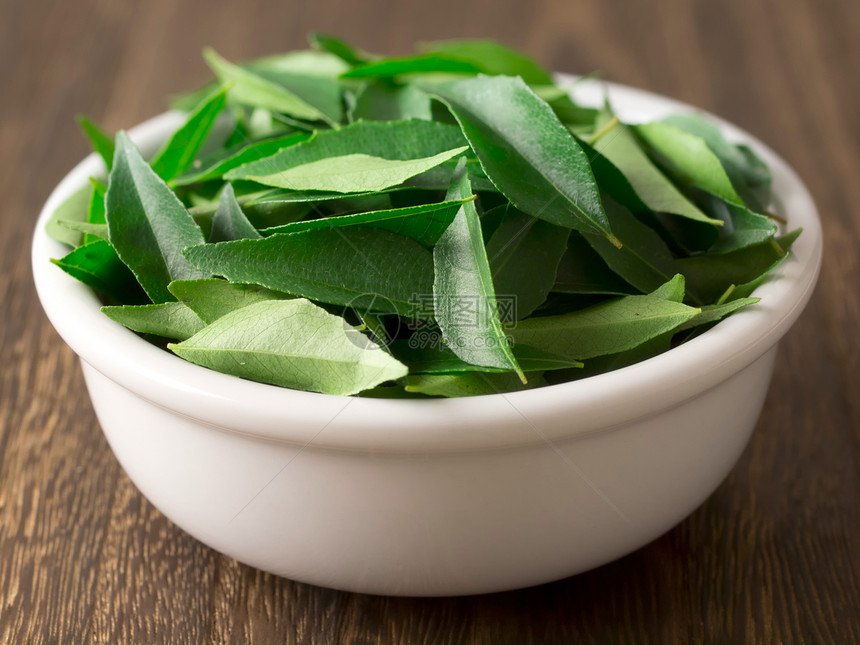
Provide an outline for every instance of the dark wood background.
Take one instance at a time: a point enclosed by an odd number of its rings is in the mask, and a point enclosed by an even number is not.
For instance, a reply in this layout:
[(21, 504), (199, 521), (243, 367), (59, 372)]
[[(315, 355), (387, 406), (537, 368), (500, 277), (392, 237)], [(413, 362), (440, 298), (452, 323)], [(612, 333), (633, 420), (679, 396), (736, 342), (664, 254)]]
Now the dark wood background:
[[(840, 643), (860, 643), (860, 369), (858, 266), (860, 238), (860, 4), (856, 0), (550, 1), (483, 0), (265, 2), (66, 0), (0, 0), (0, 304), (0, 643), (530, 643)], [(194, 86), (208, 76), (198, 52), (207, 43), (234, 59), (302, 47), (306, 30), (335, 32), (374, 52), (407, 53), (412, 41), (467, 36), (495, 37), (529, 52), (551, 68), (582, 73), (600, 69), (608, 79), (661, 92), (716, 112), (761, 137), (787, 158), (809, 184), (824, 218), (826, 256), (820, 285), (809, 308), (783, 343), (773, 385), (753, 440), (734, 472), (707, 503), (673, 531), (636, 553), (595, 571), (542, 587), (490, 596), (423, 600), (363, 596), (317, 588), (266, 575), (213, 552), (172, 525), (137, 492), (113, 457), (95, 420), (75, 358), (50, 328), (35, 298), (29, 268), (29, 240), (36, 215), (52, 187), (87, 150), (72, 118), (82, 111), (111, 129), (130, 126), (163, 110), (163, 96)]]

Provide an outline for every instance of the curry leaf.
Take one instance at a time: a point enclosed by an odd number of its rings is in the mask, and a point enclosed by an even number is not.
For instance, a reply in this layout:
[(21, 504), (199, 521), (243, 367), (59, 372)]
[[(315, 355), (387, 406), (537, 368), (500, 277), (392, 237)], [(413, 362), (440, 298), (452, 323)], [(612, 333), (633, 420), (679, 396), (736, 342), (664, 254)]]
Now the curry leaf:
[(645, 141), (652, 153), (656, 154), (661, 162), (666, 165), (674, 176), (730, 202), (743, 205), (743, 202), (735, 190), (719, 159), (710, 149), (703, 139), (664, 122), (654, 122), (635, 126), (636, 133)]
[[(80, 228), (77, 229), (84, 233), (83, 243), (86, 244), (95, 240), (96, 238), (107, 239), (108, 235), (106, 230), (105, 207), (105, 198), (107, 187), (96, 179), (90, 178), (93, 187), (87, 213), (86, 221), (86, 225), (99, 227), (98, 231), (94, 230), (87, 231)], [(101, 230), (103, 226), (105, 230)]]
[(134, 331), (176, 340), (184, 340), (192, 336), (205, 326), (203, 321), (190, 309), (180, 302), (166, 302), (165, 303), (145, 305), (108, 306), (100, 308), (108, 317)]
[(144, 302), (145, 298), (134, 276), (122, 262), (111, 245), (106, 240), (96, 240), (88, 244), (77, 248), (61, 259), (50, 260), (67, 273), (100, 292), (112, 300), (119, 302)]
[(432, 120), (431, 98), (424, 91), (412, 84), (400, 86), (395, 86), (385, 83), (370, 83), (357, 95), (355, 105), (351, 112), (351, 120), (368, 119), (380, 121), (392, 121), (415, 118), (425, 120)]
[(512, 307), (510, 312), (500, 312), (503, 322), (510, 322), (527, 317), (544, 301), (554, 285), (560, 261), (566, 250), (569, 230), (529, 216), (512, 207), (507, 210), (499, 226), (488, 242), (486, 249), (496, 292), (500, 301)]
[(432, 53), (468, 62), (483, 73), (493, 75), (519, 76), (529, 85), (552, 85), (554, 81), (549, 73), (532, 60), (522, 54), (491, 40), (454, 40), (421, 44), (420, 49), (426, 53)]
[(433, 246), (449, 225), (465, 200), (456, 199), (438, 203), (374, 211), (301, 221), (263, 230), (265, 234), (290, 233), (306, 230), (335, 227), (342, 228), (352, 226), (371, 226), (387, 230), (412, 239), (429, 248)]
[(411, 177), (426, 171), (465, 151), (466, 146), (445, 151), (430, 157), (409, 160), (387, 159), (358, 153), (323, 159), (286, 169), (270, 175), (245, 175), (247, 179), (266, 185), (296, 190), (331, 191), (345, 193), (379, 191), (400, 184)]
[(77, 117), (79, 125), (89, 140), (93, 150), (103, 159), (106, 168), (109, 172), (112, 166), (114, 152), (114, 140), (89, 119), (82, 115)]
[(676, 260), (677, 269), (684, 274), (690, 287), (699, 294), (703, 302), (714, 302), (729, 286), (746, 283), (769, 271), (775, 263), (782, 259), (801, 231), (800, 228), (792, 233), (750, 246), (726, 253), (707, 253)]
[(534, 375), (527, 384), (522, 383), (513, 373), (494, 373), (471, 372), (469, 373), (441, 374), (423, 374), (409, 375), (406, 380), (406, 391), (432, 396), (455, 397), (485, 395), (529, 389), (545, 384), (540, 375)]
[(232, 282), (251, 283), (329, 304), (353, 306), (357, 308), (375, 303), (388, 309), (384, 312), (424, 318), (432, 317), (431, 307), (415, 299), (432, 293), (433, 265), (430, 253), (413, 240), (383, 230), (358, 227), (349, 227), (342, 229), (330, 228), (275, 235), (257, 240), (243, 240), (202, 245), (185, 249), (185, 256), (200, 269), (221, 275)]
[(445, 124), (415, 119), (402, 121), (384, 122), (361, 121), (338, 130), (318, 131), (307, 141), (294, 146), (287, 147), (272, 156), (238, 167), (224, 175), (229, 180), (246, 179), (252, 176), (265, 176), (274, 175), (294, 167), (334, 157), (356, 154), (362, 154), (392, 160), (407, 160), (430, 157), (467, 144), (458, 128)]
[(760, 298), (750, 298), (746, 297), (736, 299), (725, 303), (708, 305), (701, 307), (701, 312), (697, 315), (677, 328), (677, 331), (680, 331), (714, 323), (733, 313), (738, 310), (759, 302)]
[[(70, 229), (67, 224), (74, 221), (83, 222), (87, 221), (88, 209), (93, 191), (93, 186), (84, 186), (67, 197), (54, 211), (46, 224), (46, 232), (51, 239), (75, 247), (80, 245), (83, 237), (80, 231)], [(66, 225), (60, 224), (62, 220)]]
[(229, 96), (239, 103), (281, 112), (300, 119), (315, 120), (327, 120), (326, 115), (314, 106), (310, 105), (292, 92), (255, 72), (233, 64), (220, 56), (210, 47), (204, 50), (204, 58), (222, 83), (233, 82), (229, 90)]
[(745, 206), (729, 202), (715, 196), (707, 195), (706, 199), (715, 213), (725, 222), (725, 226), (721, 229), (715, 244), (707, 250), (714, 252), (724, 252), (731, 251), (765, 241), (774, 236), (778, 229), (776, 223), (768, 217), (753, 212)]
[(181, 343), (167, 346), (175, 353), (192, 362), (225, 373), (257, 381), (298, 389), (340, 395), (355, 394), (384, 382), (405, 376), (408, 369), (342, 319), (303, 299), (258, 302), (225, 315)]
[(582, 149), (545, 102), (536, 96), (521, 79), (501, 76), (481, 77), (434, 86), (432, 92), (447, 105), (458, 121), (487, 175), (503, 194), (522, 211), (560, 226), (603, 236), (615, 243), (588, 159)]
[(665, 282), (678, 272), (675, 262), (669, 249), (657, 233), (637, 220), (628, 210), (615, 203), (610, 198), (604, 198), (604, 205), (615, 233), (622, 243), (621, 249), (608, 243), (605, 238), (595, 235), (585, 235), (586, 239), (607, 265), (627, 282), (646, 294)]
[(277, 137), (240, 146), (239, 150), (226, 151), (216, 154), (212, 157), (200, 160), (200, 166), (185, 173), (168, 182), (173, 186), (182, 186), (220, 178), (232, 169), (275, 154), (282, 149), (299, 143), (308, 139), (309, 134), (301, 132), (294, 132), (282, 137)]
[[(410, 374), (438, 374), (468, 372), (513, 372), (510, 367), (503, 368), (474, 365), (461, 359), (448, 348), (440, 344), (430, 344), (424, 346), (417, 342), (413, 348), (411, 341), (395, 340), (390, 346), (393, 355), (409, 367)], [(581, 362), (565, 358), (524, 345), (518, 345), (512, 348), (515, 358), (524, 372), (536, 372), (583, 367)]]
[(516, 343), (522, 343), (572, 359), (583, 360), (598, 356), (626, 351), (662, 334), (675, 329), (700, 313), (698, 309), (653, 295), (623, 297), (567, 314), (534, 318), (521, 321), (513, 332)]
[(204, 243), (202, 232), (173, 192), (142, 158), (137, 149), (125, 133), (121, 131), (117, 136), (115, 157), (105, 202), (110, 241), (120, 258), (131, 270), (154, 303), (172, 300), (172, 296), (167, 289), (167, 284), (173, 280), (209, 277), (188, 262), (182, 255), (182, 248)]
[[(609, 268), (606, 263), (581, 235), (572, 232), (568, 240), (568, 248), (561, 258), (552, 290), (559, 293), (578, 294), (634, 295), (638, 291)], [(606, 246), (604, 251), (609, 254), (613, 253), (613, 247)]]
[(89, 238), (107, 239), (108, 235), (107, 224), (95, 224), (88, 222), (58, 220), (58, 224), (67, 228), (84, 234), (85, 240), (84, 245), (94, 240)]
[(269, 300), (279, 300), (292, 298), (287, 294), (271, 290), (257, 285), (231, 283), (221, 279), (201, 279), (197, 280), (181, 280), (170, 283), (169, 290), (178, 300), (189, 308), (207, 324), (211, 323), (230, 312), (257, 302)]
[(360, 52), (342, 40), (326, 34), (316, 33), (312, 33), (309, 37), (310, 44), (314, 47), (333, 54), (352, 66), (361, 65), (370, 61), (372, 57), (362, 52)]
[(723, 135), (718, 126), (701, 115), (692, 113), (673, 115), (662, 120), (666, 123), (690, 134), (701, 138), (718, 158), (738, 194), (751, 209), (758, 212), (763, 212), (770, 201), (770, 172), (760, 159), (747, 147), (732, 144)]
[(389, 58), (372, 61), (355, 67), (340, 76), (345, 79), (392, 78), (398, 76), (410, 74), (444, 73), (465, 74), (472, 74), (482, 71), (473, 64), (460, 58), (434, 54), (397, 58)]
[(246, 217), (236, 199), (232, 185), (227, 183), (222, 191), (218, 208), (213, 217), (211, 231), (209, 237), (209, 242), (217, 242), (244, 239), (254, 239), (262, 237)]
[[(446, 343), (456, 355), (465, 361), (478, 365), (514, 369), (525, 384), (526, 379), (512, 352), (500, 322), (492, 276), (483, 240), (479, 218), (473, 201), (465, 201), (433, 249), (433, 260), (435, 277), (433, 291), (436, 319)], [(463, 159), (455, 173), (447, 199), (467, 199), (473, 194)]]
[[(640, 146), (630, 129), (625, 124), (619, 124), (604, 132), (593, 144), (594, 149), (611, 162), (626, 178), (642, 202), (652, 211), (669, 213), (690, 219), (722, 226), (721, 220), (710, 218), (685, 197), (671, 181), (654, 165)], [(603, 113), (598, 119), (597, 126), (605, 125), (611, 120), (611, 115)]]
[(337, 79), (319, 75), (300, 74), (288, 70), (270, 69), (257, 70), (262, 77), (272, 81), (278, 86), (290, 92), (306, 103), (319, 111), (327, 122), (334, 126), (342, 121), (344, 113), (343, 96), (343, 91)]
[(165, 180), (172, 179), (189, 168), (225, 105), (228, 86), (223, 87), (203, 101), (188, 118), (183, 126), (178, 129), (155, 156), (151, 163), (152, 168), (158, 176)]

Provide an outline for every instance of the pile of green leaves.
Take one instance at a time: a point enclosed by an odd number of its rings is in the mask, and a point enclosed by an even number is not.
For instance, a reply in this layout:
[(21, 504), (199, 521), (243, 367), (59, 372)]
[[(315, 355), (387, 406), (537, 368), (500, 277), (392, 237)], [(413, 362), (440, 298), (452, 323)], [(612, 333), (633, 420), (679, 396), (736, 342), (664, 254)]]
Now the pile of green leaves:
[(728, 142), (714, 124), (694, 113), (638, 125), (621, 124), (608, 104), (599, 110), (578, 105), (537, 63), (492, 41), (428, 43), (414, 56), (390, 59), (361, 52), (334, 38), (313, 35), (312, 48), (237, 65), (208, 50), (203, 53), (217, 80), (175, 103), (188, 113), (184, 123), (148, 162), (123, 131), (112, 138), (84, 118), (80, 123), (109, 171), (60, 205), (48, 226), (51, 235), (74, 249), (55, 264), (102, 294), (105, 315), (192, 362), (239, 377), (315, 392), (380, 396), (458, 396), (516, 390), (594, 375), (648, 358), (703, 331), (727, 315), (758, 301), (750, 294), (785, 257), (798, 232), (780, 233), (777, 216), (770, 215), (771, 181), (768, 169), (749, 147)]

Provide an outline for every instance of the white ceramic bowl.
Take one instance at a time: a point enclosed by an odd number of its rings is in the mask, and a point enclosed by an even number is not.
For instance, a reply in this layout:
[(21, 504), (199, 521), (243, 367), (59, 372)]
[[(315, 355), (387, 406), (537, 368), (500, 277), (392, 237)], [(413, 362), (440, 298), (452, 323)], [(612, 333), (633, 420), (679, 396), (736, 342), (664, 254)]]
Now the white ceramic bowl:
[[(84, 375), (100, 423), (120, 463), (145, 496), (170, 519), (210, 547), (258, 568), (304, 582), (358, 592), (404, 595), (453, 595), (498, 591), (556, 580), (606, 563), (648, 543), (687, 516), (721, 483), (744, 449), (761, 409), (772, 372), (777, 344), (807, 304), (817, 278), (821, 255), (821, 230), (815, 207), (804, 185), (780, 157), (749, 135), (721, 121), (729, 137), (751, 144), (773, 170), (775, 191), (791, 226), (805, 228), (790, 257), (756, 293), (763, 301), (735, 315), (689, 343), (634, 366), (584, 380), (523, 392), (444, 400), (388, 400), (342, 397), (289, 390), (239, 379), (196, 366), (150, 344), (102, 315), (94, 293), (47, 261), (67, 251), (44, 234), (45, 221), (60, 201), (104, 168), (93, 154), (80, 163), (54, 190), (39, 218), (33, 244), (33, 268), (40, 299), (55, 328), (81, 359)], [(610, 85), (611, 98), (622, 119), (639, 122), (691, 107), (642, 91)], [(131, 136), (149, 155), (181, 121), (169, 112), (132, 129)], [(604, 86), (577, 88), (578, 100), (598, 105)]]

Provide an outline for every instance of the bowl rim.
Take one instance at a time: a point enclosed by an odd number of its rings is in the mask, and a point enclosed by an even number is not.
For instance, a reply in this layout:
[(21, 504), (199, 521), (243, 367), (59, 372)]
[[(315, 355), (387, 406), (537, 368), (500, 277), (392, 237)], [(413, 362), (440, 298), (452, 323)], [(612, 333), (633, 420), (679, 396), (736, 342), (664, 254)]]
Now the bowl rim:
[[(33, 273), (39, 298), (53, 326), (80, 358), (98, 372), (151, 403), (216, 429), (274, 441), (335, 450), (385, 452), (456, 452), (499, 449), (553, 441), (607, 430), (680, 404), (729, 378), (759, 358), (787, 332), (810, 299), (820, 268), (822, 253), (821, 223), (814, 203), (804, 183), (781, 157), (751, 134), (705, 111), (653, 93), (611, 82), (577, 83), (572, 93), (584, 105), (600, 105), (606, 91), (622, 119), (631, 123), (657, 118), (673, 112), (700, 112), (718, 124), (729, 139), (750, 145), (772, 169), (774, 192), (792, 228), (804, 228), (788, 257), (754, 293), (763, 301), (727, 318), (708, 332), (662, 354), (633, 365), (585, 379), (516, 392), (447, 399), (388, 399), (338, 396), (294, 390), (245, 380), (197, 366), (153, 345), (102, 314), (96, 294), (47, 260), (67, 254), (68, 248), (46, 236), (45, 223), (57, 205), (92, 176), (104, 175), (106, 169), (98, 155), (90, 154), (60, 181), (46, 202), (37, 221), (32, 246)], [(167, 111), (128, 131), (145, 155), (149, 154), (181, 124), (182, 114)], [(579, 77), (559, 73), (560, 83), (571, 84)]]

